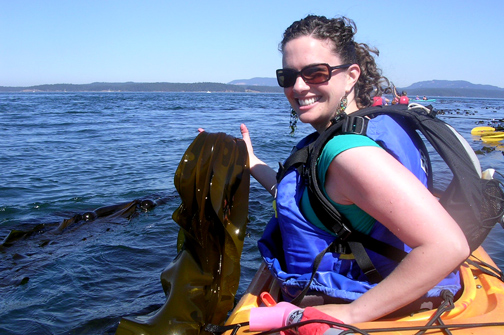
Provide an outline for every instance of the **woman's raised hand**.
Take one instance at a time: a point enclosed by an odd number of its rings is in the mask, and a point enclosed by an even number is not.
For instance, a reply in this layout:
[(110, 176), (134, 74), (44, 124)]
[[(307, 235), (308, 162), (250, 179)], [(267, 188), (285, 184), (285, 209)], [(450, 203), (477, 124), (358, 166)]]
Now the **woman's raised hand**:
[(249, 156), (250, 157), (254, 156), (252, 142), (251, 144), (250, 134), (248, 129), (245, 124), (241, 124), (240, 126), (240, 130), (242, 135), (242, 138), (246, 144)]

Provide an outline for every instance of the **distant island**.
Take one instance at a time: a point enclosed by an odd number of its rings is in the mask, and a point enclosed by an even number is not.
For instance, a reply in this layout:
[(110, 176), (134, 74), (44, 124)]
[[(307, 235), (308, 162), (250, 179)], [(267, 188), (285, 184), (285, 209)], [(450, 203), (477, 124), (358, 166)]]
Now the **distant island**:
[(243, 93), (247, 92), (258, 93), (278, 93), (283, 92), (283, 88), (276, 86), (237, 85), (218, 83), (207, 82), (195, 83), (170, 83), (166, 82), (148, 83), (124, 82), (126, 83), (113, 83), (98, 82), (87, 84), (49, 84), (24, 87), (6, 87), (0, 86), (0, 92), (230, 92)]
[(440, 96), (463, 97), (494, 98), (504, 98), (504, 89), (496, 86), (489, 85), (473, 84), (467, 81), (463, 81), (459, 80), (455, 81), (441, 80), (433, 80), (429, 81), (423, 81), (415, 83), (407, 87), (397, 89), (400, 91), (406, 91), (409, 97), (417, 95), (422, 96)]
[[(460, 97), (502, 98), (504, 98), (504, 89), (496, 86), (488, 85), (473, 84), (467, 81), (463, 81), (459, 80), (455, 81), (443, 80), (433, 80), (429, 81), (423, 81), (415, 83), (407, 87), (397, 87), (398, 92), (405, 91), (410, 97), (418, 95), (420, 96), (439, 97), (443, 96)], [(258, 78), (235, 80), (228, 84), (241, 85), (266, 85), (277, 86), (276, 78), (264, 78), (258, 77)]]
[[(166, 82), (148, 83), (124, 82), (126, 83), (107, 83), (101, 82), (86, 84), (50, 84), (25, 87), (8, 87), (0, 86), (0, 92), (227, 92), (244, 93), (248, 92), (255, 93), (282, 93), (283, 89), (278, 86), (275, 78), (253, 78), (249, 79), (235, 80), (226, 84), (222, 83), (203, 82), (199, 83), (170, 83)], [(430, 81), (424, 81), (415, 83), (407, 87), (398, 87), (398, 91), (406, 91), (409, 97), (420, 95), (418, 96), (438, 97), (445, 96), (458, 97), (499, 98), (504, 98), (504, 89), (496, 86), (475, 84), (465, 81), (432, 80)]]

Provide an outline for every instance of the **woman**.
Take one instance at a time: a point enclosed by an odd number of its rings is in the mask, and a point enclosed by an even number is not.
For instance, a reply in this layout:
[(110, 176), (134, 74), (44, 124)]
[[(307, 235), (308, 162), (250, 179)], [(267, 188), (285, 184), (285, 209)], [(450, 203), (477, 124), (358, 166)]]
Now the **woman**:
[[(319, 311), (350, 324), (373, 320), (394, 312), (424, 297), (446, 277), (455, 277), (452, 271), (469, 256), (469, 248), (461, 229), (415, 175), (368, 137), (353, 134), (336, 136), (324, 148), (317, 169), (327, 196), (349, 220), (355, 229), (370, 235), (382, 229), (386, 238), (397, 239), (409, 253), (403, 261), (388, 270), (384, 266), (386, 277), (377, 284), (369, 283), (355, 268), (353, 262), (336, 253), (326, 254), (311, 289), (309, 294), (320, 299), (314, 304)], [(355, 43), (353, 39), (356, 30), (353, 22), (345, 18), (328, 19), (320, 16), (310, 16), (293, 23), (285, 32), (281, 47), (283, 68), (277, 71), (278, 83), (284, 87), (284, 93), (301, 122), (309, 123), (319, 134), (329, 127), (333, 118), (340, 113), (349, 114), (372, 104), (371, 93), (379, 95), (384, 91), (380, 84), (386, 80), (381, 75), (370, 52), (377, 53), (364, 44)], [(259, 247), (272, 272), (282, 281), (284, 297), (289, 300), (289, 288), (297, 291), (309, 271), (314, 256), (335, 238), (317, 224), (299, 176), (293, 171), (277, 185), (275, 172), (255, 155), (247, 127), (241, 124), (241, 133), (249, 151), (251, 174), (276, 198), (278, 215), (268, 225)], [(395, 123), (389, 122), (391, 129), (374, 129), (379, 133), (388, 133), (403, 129)], [(282, 236), (279, 247), (271, 236), (279, 232)], [(453, 294), (460, 287), (449, 284)]]

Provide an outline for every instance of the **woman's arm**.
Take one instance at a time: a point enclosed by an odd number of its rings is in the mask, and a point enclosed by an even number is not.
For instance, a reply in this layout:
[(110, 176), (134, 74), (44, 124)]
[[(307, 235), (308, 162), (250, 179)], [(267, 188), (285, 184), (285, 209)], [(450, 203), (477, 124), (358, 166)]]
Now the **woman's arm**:
[(240, 128), (243, 140), (246, 144), (249, 156), (250, 171), (252, 175), (271, 195), (275, 196), (276, 190), (276, 172), (265, 163), (261, 160), (255, 156), (252, 145), (249, 132), (247, 128), (244, 124), (241, 124)]
[(334, 159), (327, 172), (326, 189), (333, 201), (343, 204), (350, 204), (354, 203), (384, 225), (401, 240), (413, 249), (391, 274), (376, 286), (348, 305), (331, 305), (317, 306), (318, 309), (347, 323), (354, 323), (375, 320), (396, 310), (419, 298), (443, 279), (466, 259), (470, 252), (465, 236), (458, 225), (417, 178), (394, 158), (382, 149), (374, 147), (358, 147), (343, 152)]

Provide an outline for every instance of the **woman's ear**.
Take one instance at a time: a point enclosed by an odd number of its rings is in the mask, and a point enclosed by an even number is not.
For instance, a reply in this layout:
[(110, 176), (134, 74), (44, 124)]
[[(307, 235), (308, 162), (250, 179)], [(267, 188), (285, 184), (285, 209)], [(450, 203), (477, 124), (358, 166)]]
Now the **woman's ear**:
[(360, 76), (361, 72), (360, 66), (356, 64), (352, 64), (347, 70), (347, 82), (346, 91), (349, 92), (351, 91), (357, 82)]

